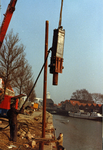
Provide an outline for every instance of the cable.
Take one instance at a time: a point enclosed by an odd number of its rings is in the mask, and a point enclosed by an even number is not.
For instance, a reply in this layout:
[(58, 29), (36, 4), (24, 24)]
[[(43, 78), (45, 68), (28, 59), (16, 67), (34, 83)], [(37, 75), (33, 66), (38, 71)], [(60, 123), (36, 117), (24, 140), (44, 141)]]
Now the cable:
[(63, 4), (63, 0), (61, 2), (61, 8), (60, 13), (59, 24), (59, 28), (61, 26), (62, 16), (62, 10)]
[(34, 84), (32, 88), (25, 101), (20, 110), (22, 110), (24, 105), (28, 99), (34, 88), (39, 78), (44, 67), (48, 58), (50, 52), (52, 48), (51, 47), (48, 51), (48, 53), (44, 63), (40, 71)]

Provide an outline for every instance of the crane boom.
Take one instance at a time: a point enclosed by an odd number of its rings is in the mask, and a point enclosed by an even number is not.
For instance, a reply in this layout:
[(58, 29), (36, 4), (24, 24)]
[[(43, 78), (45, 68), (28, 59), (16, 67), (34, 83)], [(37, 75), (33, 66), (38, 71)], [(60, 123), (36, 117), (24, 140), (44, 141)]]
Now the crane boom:
[(0, 30), (0, 49), (1, 47), (6, 34), (8, 27), (12, 17), (14, 10), (15, 12), (15, 7), (17, 0), (11, 0), (9, 4), (8, 5), (6, 12), (4, 15), (4, 17)]

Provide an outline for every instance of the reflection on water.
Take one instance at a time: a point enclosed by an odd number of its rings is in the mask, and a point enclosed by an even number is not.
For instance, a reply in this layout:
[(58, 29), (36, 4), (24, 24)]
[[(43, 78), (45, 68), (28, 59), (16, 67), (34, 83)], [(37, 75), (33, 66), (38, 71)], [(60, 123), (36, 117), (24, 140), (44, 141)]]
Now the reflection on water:
[(103, 136), (102, 127), (102, 122), (89, 120), (75, 118), (62, 116), (56, 115), (54, 115), (53, 118), (53, 122), (54, 126), (56, 129), (56, 137), (58, 137), (59, 133), (62, 132), (64, 136), (64, 140), (63, 144), (66, 149), (67, 150), (102, 150), (102, 134)]

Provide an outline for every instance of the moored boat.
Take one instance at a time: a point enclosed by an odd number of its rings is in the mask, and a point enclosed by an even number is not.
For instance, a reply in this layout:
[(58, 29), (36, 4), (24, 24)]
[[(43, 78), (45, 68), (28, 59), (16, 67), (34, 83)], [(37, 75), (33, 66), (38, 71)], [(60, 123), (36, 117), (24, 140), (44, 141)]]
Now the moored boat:
[(68, 115), (71, 117), (79, 118), (93, 120), (102, 121), (103, 116), (101, 114), (94, 112), (90, 113), (86, 112), (88, 113), (84, 113), (78, 112), (79, 113), (68, 112)]

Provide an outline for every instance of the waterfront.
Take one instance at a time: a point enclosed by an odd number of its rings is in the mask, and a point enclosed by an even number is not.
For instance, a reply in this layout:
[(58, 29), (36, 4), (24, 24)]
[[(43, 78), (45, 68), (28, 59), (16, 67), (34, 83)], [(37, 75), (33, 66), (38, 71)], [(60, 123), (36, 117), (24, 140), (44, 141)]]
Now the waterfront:
[(64, 139), (63, 144), (66, 149), (67, 150), (102, 150), (102, 135), (103, 137), (102, 128), (102, 122), (98, 121), (96, 121), (81, 119), (76, 118), (61, 116), (57, 115), (53, 115), (53, 122), (54, 126), (56, 129), (56, 137), (58, 137), (59, 133), (62, 132), (64, 136)]

